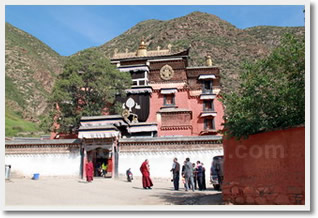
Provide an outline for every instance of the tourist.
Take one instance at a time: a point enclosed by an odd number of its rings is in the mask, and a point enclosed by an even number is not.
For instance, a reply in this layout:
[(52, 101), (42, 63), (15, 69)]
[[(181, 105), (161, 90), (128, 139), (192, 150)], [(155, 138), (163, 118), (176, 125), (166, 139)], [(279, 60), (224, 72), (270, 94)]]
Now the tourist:
[(202, 187), (203, 185), (203, 190), (206, 190), (206, 182), (205, 171), (206, 171), (203, 163), (201, 163), (203, 171), (203, 180)]
[(223, 176), (223, 157), (221, 160), (220, 158), (216, 165), (216, 169), (215, 169), (217, 173), (218, 177), (218, 182), (219, 180), (220, 187), (222, 187), (224, 177)]
[(103, 162), (101, 167), (102, 169), (102, 174), (105, 179), (107, 172), (107, 164), (104, 162)]
[(174, 188), (175, 190), (179, 190), (179, 181), (180, 169), (180, 165), (177, 161), (177, 158), (174, 158), (173, 163), (172, 169), (171, 170), (173, 174), (173, 178)]
[(93, 180), (94, 170), (93, 164), (91, 160), (89, 158), (88, 162), (87, 162), (85, 167), (86, 171), (86, 176), (87, 182), (91, 182)]
[(149, 161), (146, 159), (142, 164), (140, 168), (140, 170), (142, 174), (142, 184), (144, 189), (151, 189), (151, 188), (153, 185), (152, 181), (150, 177)]
[(183, 164), (181, 173), (182, 177), (182, 181), (184, 185), (185, 190), (186, 189), (185, 180), (185, 169), (186, 161), (184, 161), (184, 164)]
[[(189, 189), (189, 186), (192, 190), (193, 191), (194, 191), (194, 187), (193, 174), (192, 163), (190, 162), (190, 158), (186, 158), (185, 170), (184, 173), (185, 177), (186, 191), (190, 190)], [(190, 182), (191, 185), (190, 186), (189, 183)]]
[(198, 187), (201, 192), (203, 189), (203, 169), (201, 164), (200, 161), (197, 161), (197, 168), (196, 166), (197, 171), (197, 175)]
[(194, 188), (197, 189), (197, 170), (194, 162), (192, 165), (193, 170), (194, 184)]

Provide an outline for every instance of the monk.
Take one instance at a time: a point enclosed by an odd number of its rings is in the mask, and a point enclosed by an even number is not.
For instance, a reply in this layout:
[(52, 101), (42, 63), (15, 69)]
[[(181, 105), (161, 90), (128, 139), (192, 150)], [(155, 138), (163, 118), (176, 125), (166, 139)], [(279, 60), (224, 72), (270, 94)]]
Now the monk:
[(153, 186), (152, 179), (151, 181), (150, 174), (149, 165), (149, 161), (146, 159), (142, 164), (140, 168), (140, 170), (142, 174), (142, 184), (144, 189), (152, 189), (151, 187)]
[(93, 180), (94, 170), (93, 164), (91, 160), (87, 160), (89, 161), (87, 162), (85, 168), (86, 172), (86, 176), (87, 182), (91, 182)]

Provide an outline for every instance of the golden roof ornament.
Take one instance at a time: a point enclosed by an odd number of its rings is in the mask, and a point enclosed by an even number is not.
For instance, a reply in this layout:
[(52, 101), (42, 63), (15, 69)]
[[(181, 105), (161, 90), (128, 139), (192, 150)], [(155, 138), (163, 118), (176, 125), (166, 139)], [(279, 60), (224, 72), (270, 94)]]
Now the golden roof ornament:
[(206, 57), (206, 65), (208, 66), (212, 66), (212, 60), (210, 55), (209, 55), (207, 56)]
[(170, 52), (171, 52), (172, 46), (171, 44), (167, 44), (169, 45), (167, 46)]
[(146, 45), (144, 41), (144, 38), (142, 37), (139, 47), (137, 51), (136, 56), (140, 57), (141, 56), (147, 56), (147, 50)]

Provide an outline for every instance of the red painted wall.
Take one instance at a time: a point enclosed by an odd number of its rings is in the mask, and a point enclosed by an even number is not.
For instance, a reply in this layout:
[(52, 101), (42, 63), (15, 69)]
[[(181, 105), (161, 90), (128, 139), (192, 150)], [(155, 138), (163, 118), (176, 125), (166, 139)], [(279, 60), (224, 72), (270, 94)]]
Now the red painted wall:
[(299, 127), (282, 130), (268, 132), (252, 135), (246, 140), (238, 141), (234, 139), (224, 140), (224, 174), (223, 197), (225, 202), (230, 202), (236, 204), (305, 204), (305, 127)]
[[(160, 128), (162, 125), (161, 119), (156, 119), (158, 118), (157, 113), (163, 105), (164, 99), (160, 92), (153, 92), (150, 99), (150, 110), (149, 117), (147, 122), (158, 122), (158, 136), (168, 135), (172, 135), (197, 136), (204, 130), (204, 119), (199, 117), (203, 109), (203, 101), (198, 98), (200, 97), (190, 97), (188, 90), (179, 90), (175, 95), (175, 105), (180, 109), (187, 109), (192, 111), (192, 118), (190, 122), (191, 129), (184, 129), (162, 130)], [(223, 124), (223, 115), (224, 117), (223, 107), (222, 103), (217, 99), (214, 100), (214, 108), (218, 115), (215, 118), (215, 127), (217, 131), (223, 129), (222, 122)], [(176, 121), (176, 125), (181, 124)]]

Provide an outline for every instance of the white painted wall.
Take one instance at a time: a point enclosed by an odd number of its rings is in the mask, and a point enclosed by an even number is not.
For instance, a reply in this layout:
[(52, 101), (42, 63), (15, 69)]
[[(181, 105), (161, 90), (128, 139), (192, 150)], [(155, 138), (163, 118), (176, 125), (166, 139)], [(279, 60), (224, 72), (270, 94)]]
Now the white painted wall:
[(52, 154), (9, 154), (5, 155), (5, 165), (11, 165), (11, 176), (19, 176), (32, 177), (34, 173), (38, 173), (42, 176), (80, 176), (80, 163), (81, 159), (79, 151), (74, 153)]
[(134, 176), (142, 176), (139, 169), (142, 163), (145, 159), (149, 159), (150, 169), (150, 176), (153, 177), (170, 178), (171, 174), (170, 170), (171, 170), (174, 157), (177, 157), (179, 162), (182, 168), (184, 160), (188, 157), (190, 158), (190, 162), (194, 163), (199, 160), (203, 163), (206, 169), (206, 176), (207, 182), (209, 179), (210, 169), (213, 157), (219, 155), (223, 155), (223, 149), (210, 149), (212, 150), (196, 151), (182, 151), (160, 152), (124, 152), (120, 151), (119, 156), (119, 175), (125, 175), (128, 168), (131, 168), (132, 172)]

